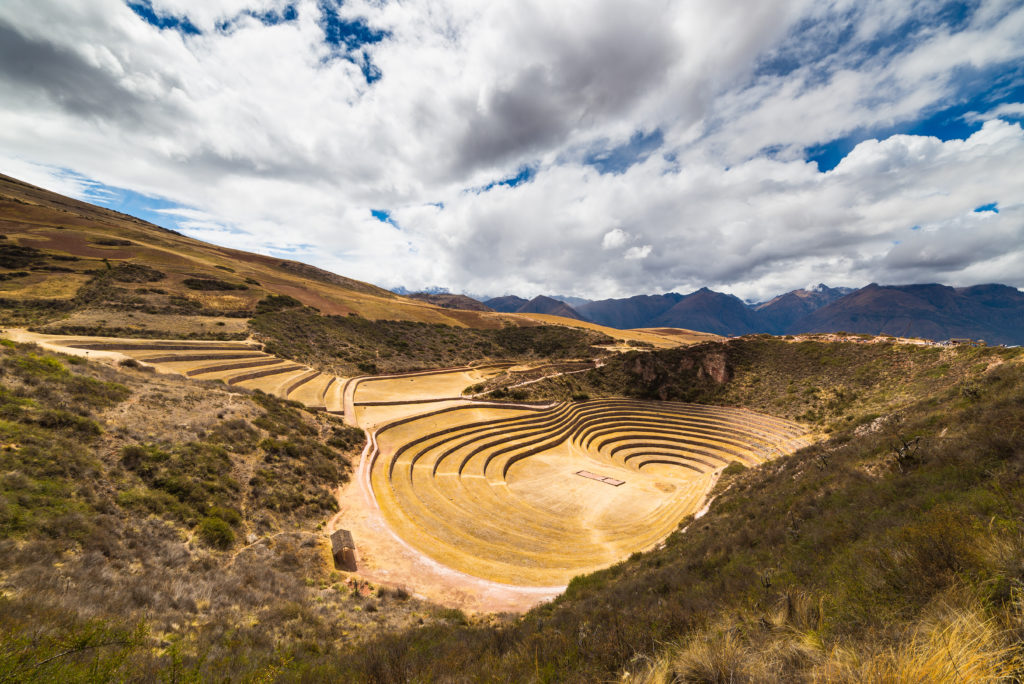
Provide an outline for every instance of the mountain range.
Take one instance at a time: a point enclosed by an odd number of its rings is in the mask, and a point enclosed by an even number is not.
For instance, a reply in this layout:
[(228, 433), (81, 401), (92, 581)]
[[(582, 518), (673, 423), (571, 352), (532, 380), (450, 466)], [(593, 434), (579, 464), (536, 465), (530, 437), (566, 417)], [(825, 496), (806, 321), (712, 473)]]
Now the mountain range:
[(554, 298), (543, 296), (528, 300), (512, 295), (486, 300), (485, 304), (496, 311), (550, 313), (622, 329), (669, 327), (697, 330), (728, 336), (757, 333), (784, 334), (842, 331), (869, 334), (885, 334), (941, 340), (952, 338), (983, 339), (992, 344), (1024, 345), (1024, 293), (1008, 285), (989, 284), (958, 288), (939, 284), (883, 285), (873, 283), (860, 289), (828, 287), (822, 283), (813, 288), (791, 291), (764, 302), (749, 304), (734, 296), (703, 288), (687, 295), (671, 293), (594, 301), (576, 300), (574, 306)]

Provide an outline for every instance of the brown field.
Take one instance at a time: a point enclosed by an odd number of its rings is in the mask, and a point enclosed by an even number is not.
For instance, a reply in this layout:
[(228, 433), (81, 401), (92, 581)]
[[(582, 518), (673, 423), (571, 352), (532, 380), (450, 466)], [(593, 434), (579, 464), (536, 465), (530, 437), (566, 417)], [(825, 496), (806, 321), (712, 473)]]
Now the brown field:
[(106, 309), (84, 309), (72, 312), (66, 317), (48, 326), (40, 326), (40, 330), (44, 332), (50, 327), (59, 326), (71, 326), (85, 328), (107, 327), (158, 331), (171, 335), (186, 335), (193, 332), (239, 334), (248, 333), (248, 322), (246, 318), (217, 316), (192, 316), (180, 314), (156, 314), (137, 311), (122, 311)]

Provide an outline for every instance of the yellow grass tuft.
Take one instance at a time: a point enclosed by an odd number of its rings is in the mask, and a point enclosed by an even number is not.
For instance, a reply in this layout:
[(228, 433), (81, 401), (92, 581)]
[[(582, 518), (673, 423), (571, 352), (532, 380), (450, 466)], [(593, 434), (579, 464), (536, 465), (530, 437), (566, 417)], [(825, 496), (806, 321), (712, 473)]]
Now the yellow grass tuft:
[(942, 619), (919, 627), (910, 639), (888, 650), (862, 657), (849, 651), (835, 651), (820, 676), (821, 681), (832, 682), (884, 683), (953, 682), (991, 682), (1020, 681), (1022, 666), (1018, 645), (1009, 644), (1008, 635), (1001, 629), (995, 619), (987, 617), (977, 608), (952, 610)]

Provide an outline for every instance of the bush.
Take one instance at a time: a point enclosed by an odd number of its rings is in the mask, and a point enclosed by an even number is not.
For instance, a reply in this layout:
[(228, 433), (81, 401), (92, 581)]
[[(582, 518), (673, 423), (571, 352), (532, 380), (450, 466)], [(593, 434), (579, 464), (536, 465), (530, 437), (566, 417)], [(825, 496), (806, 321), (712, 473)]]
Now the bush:
[(275, 295), (271, 294), (261, 300), (257, 304), (256, 312), (257, 314), (274, 312), (302, 306), (302, 302), (293, 297), (286, 295)]
[(190, 289), (200, 291), (219, 291), (248, 290), (248, 285), (231, 283), (217, 279), (197, 278), (187, 278), (182, 281), (183, 285)]
[(201, 540), (209, 546), (223, 550), (230, 548), (234, 544), (235, 536), (230, 525), (225, 521), (218, 517), (209, 516), (200, 520), (198, 533)]
[(139, 283), (160, 281), (166, 277), (163, 272), (142, 264), (129, 263), (125, 262), (111, 268), (110, 275), (114, 280), (121, 282)]
[(212, 506), (207, 512), (208, 517), (218, 518), (226, 522), (232, 527), (236, 527), (241, 524), (242, 520), (241, 514), (237, 509), (220, 506)]
[(738, 461), (734, 461), (723, 469), (722, 475), (729, 476), (737, 475), (742, 473), (748, 468)]
[(44, 253), (35, 248), (13, 244), (6, 243), (0, 245), (0, 267), (11, 269), (21, 269), (39, 263), (44, 257)]

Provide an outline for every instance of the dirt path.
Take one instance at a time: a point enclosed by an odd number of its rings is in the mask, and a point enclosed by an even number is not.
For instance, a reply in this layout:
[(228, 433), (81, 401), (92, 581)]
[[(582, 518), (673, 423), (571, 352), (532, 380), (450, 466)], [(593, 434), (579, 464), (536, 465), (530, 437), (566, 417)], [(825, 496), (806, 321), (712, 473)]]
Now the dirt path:
[[(602, 367), (605, 364), (596, 364), (593, 367), (572, 371), (559, 372), (507, 386), (505, 389), (511, 389), (521, 387), (543, 381), (548, 379), (586, 372)], [(480, 395), (473, 395), (474, 397)]]
[(404, 586), (420, 597), (443, 605), (479, 613), (523, 612), (538, 604), (552, 599), (563, 591), (565, 587), (521, 587), (493, 582), (462, 573), (437, 562), (413, 548), (395, 534), (384, 520), (369, 483), (369, 461), (376, 446), (372, 433), (367, 432), (367, 442), (352, 480), (336, 492), (340, 510), (328, 523), (328, 534), (341, 528), (351, 531), (357, 547), (357, 575), (372, 582)]

